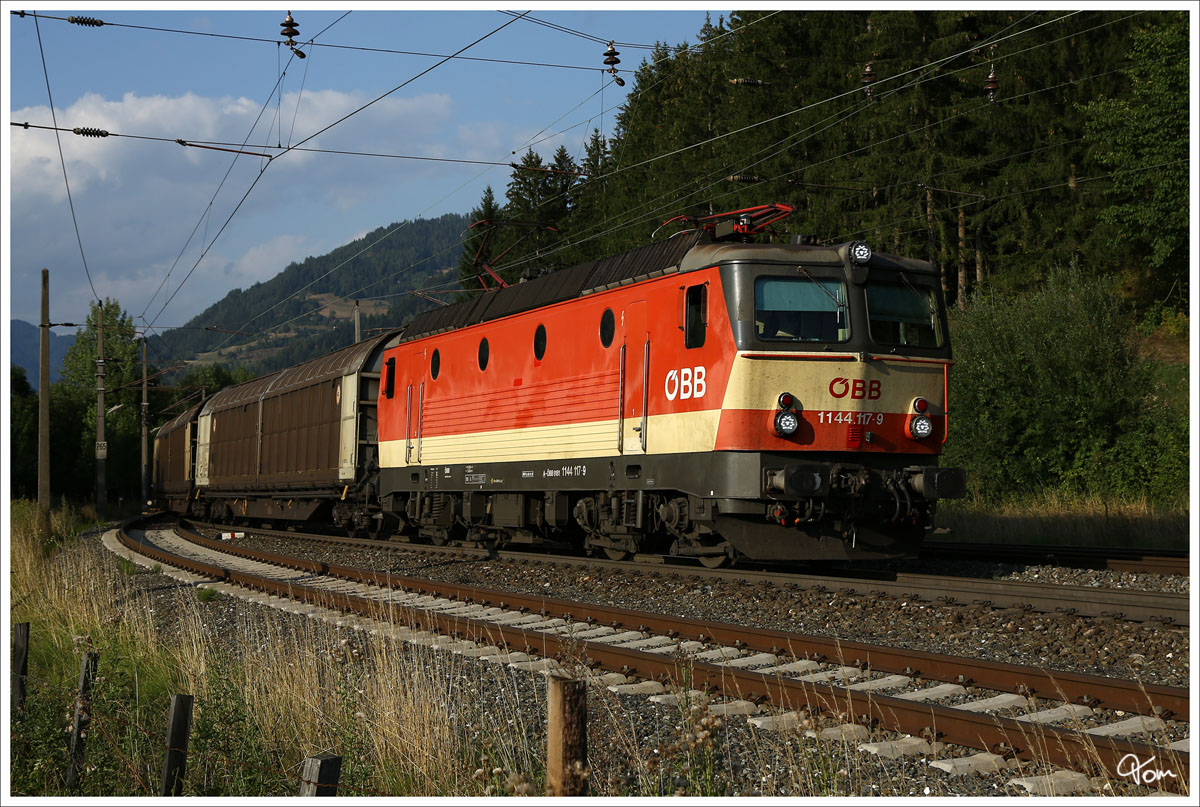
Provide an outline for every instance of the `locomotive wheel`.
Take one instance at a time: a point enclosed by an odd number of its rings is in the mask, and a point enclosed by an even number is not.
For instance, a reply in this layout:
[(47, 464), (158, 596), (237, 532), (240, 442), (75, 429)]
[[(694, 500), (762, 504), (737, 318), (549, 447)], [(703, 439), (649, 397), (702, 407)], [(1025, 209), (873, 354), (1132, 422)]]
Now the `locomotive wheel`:
[(724, 566), (728, 564), (730, 559), (728, 555), (723, 554), (719, 555), (701, 555), (697, 556), (700, 562), (705, 568), (716, 569)]
[(630, 557), (631, 553), (623, 550), (610, 548), (604, 548), (603, 550), (608, 559), (615, 561), (621, 561), (626, 560)]

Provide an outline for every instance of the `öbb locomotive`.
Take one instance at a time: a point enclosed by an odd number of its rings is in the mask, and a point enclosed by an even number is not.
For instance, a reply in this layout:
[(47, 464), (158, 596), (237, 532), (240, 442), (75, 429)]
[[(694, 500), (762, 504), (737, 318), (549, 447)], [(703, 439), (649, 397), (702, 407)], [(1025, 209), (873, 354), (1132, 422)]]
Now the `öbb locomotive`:
[(618, 559), (640, 551), (694, 557), (710, 567), (743, 557), (765, 560), (868, 559), (911, 554), (931, 527), (937, 499), (964, 496), (965, 472), (936, 462), (948, 433), (949, 336), (938, 271), (927, 262), (874, 252), (864, 241), (832, 246), (753, 243), (753, 236), (792, 210), (770, 205), (690, 221), (672, 238), (421, 313), (408, 325), (316, 360), (223, 390), (161, 428), (155, 444), (155, 494), (170, 510), (237, 521), (321, 521), (380, 538), (399, 536), (441, 544), (566, 546)]

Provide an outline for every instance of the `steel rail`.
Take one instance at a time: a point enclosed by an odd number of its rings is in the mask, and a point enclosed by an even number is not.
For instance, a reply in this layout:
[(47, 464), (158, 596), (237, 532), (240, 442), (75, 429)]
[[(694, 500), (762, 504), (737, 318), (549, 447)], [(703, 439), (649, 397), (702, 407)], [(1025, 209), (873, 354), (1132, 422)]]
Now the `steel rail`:
[(752, 627), (670, 616), (541, 596), (498, 591), (471, 585), (452, 584), (313, 561), (232, 545), (177, 528), (177, 532), (194, 543), (237, 556), (296, 570), (358, 582), (544, 614), (661, 633), (689, 640), (712, 641), (764, 652), (787, 652), (798, 658), (826, 659), (881, 672), (905, 674), (935, 680), (1105, 707), (1144, 714), (1167, 714), (1184, 717), (1190, 715), (1189, 694), (1185, 689), (1065, 671), (1047, 671), (1000, 662), (993, 662)]
[(1125, 547), (1013, 544), (995, 544), (947, 541), (927, 541), (921, 546), (922, 557), (949, 557), (978, 559), (982, 556), (990, 560), (1062, 565), (1149, 574), (1186, 575), (1190, 573), (1190, 554), (1186, 551), (1159, 549), (1147, 550)]
[[(681, 574), (743, 581), (802, 586), (806, 589), (876, 597), (884, 596), (934, 604), (938, 603), (1025, 610), (1093, 618), (1109, 618), (1139, 622), (1158, 622), (1188, 628), (1191, 620), (1190, 596), (1182, 593), (1119, 589), (919, 574), (847, 570), (842, 574), (814, 574), (744, 569), (705, 569), (697, 567), (659, 564), (659, 568)], [(634, 561), (610, 561), (556, 555), (534, 556), (527, 552), (512, 552), (470, 548), (429, 547), (424, 545), (360, 541), (332, 536), (313, 536), (314, 539), (349, 543), (366, 548), (387, 549), (401, 547), (418, 551), (433, 551), (452, 555), (457, 552), (469, 557), (495, 557), (506, 560), (535, 558), (541, 562), (598, 565), (643, 571), (656, 564)], [(275, 534), (286, 537), (303, 537), (295, 533), (273, 530), (254, 530), (263, 534)]]
[[(1042, 761), (1087, 772), (1099, 766), (1111, 776), (1120, 777), (1122, 761), (1132, 754), (1141, 759), (1172, 756), (1172, 752), (1140, 742), (1088, 734), (1046, 725), (1035, 726), (1009, 718), (974, 713), (937, 705), (850, 690), (842, 687), (746, 671), (690, 659), (675, 658), (473, 619), (386, 605), (360, 597), (262, 577), (182, 557), (135, 540), (122, 527), (119, 541), (130, 549), (170, 565), (183, 567), (202, 575), (313, 604), (380, 619), (401, 617), (411, 626), (476, 640), (496, 641), (550, 658), (584, 657), (585, 662), (655, 680), (669, 680), (735, 697), (768, 702), (781, 709), (806, 709), (813, 713), (844, 714), (880, 728), (1034, 761)], [(1179, 790), (1190, 777), (1189, 754), (1174, 751), (1181, 778), (1161, 782), (1166, 787)], [(354, 578), (364, 582), (390, 576), (368, 573)], [(300, 562), (328, 573), (331, 566)]]

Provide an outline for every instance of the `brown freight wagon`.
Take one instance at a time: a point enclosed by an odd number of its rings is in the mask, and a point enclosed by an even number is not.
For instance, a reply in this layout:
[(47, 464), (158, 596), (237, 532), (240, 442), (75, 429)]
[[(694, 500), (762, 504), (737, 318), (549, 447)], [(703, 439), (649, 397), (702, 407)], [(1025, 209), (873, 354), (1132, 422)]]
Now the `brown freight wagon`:
[(197, 415), (204, 404), (201, 402), (177, 416), (160, 428), (156, 435), (153, 450), (153, 487), (156, 497), (167, 509), (186, 514), (194, 498), (194, 466)]
[(214, 518), (266, 521), (316, 519), (335, 523), (352, 530), (373, 531), (380, 523), (377, 518), (378, 433), (376, 411), (383, 350), (396, 344), (401, 331), (394, 330), (300, 365), (222, 390), (210, 398), (197, 418), (196, 483)]

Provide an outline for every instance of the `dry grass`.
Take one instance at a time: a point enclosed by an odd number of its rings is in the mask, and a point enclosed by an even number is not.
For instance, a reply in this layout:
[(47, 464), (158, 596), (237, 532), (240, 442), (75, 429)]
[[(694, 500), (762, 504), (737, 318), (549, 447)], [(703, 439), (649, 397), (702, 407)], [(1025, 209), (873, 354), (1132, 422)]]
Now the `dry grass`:
[(943, 502), (939, 507), (937, 524), (952, 529), (953, 540), (962, 541), (1106, 546), (1136, 546), (1148, 549), (1186, 549), (1189, 544), (1190, 515), (1187, 511), (1163, 510), (1144, 501), (1112, 502), (1097, 498), (1088, 499), (1047, 492), (1035, 497), (1028, 497), (1015, 502), (985, 503), (968, 500)]
[[(291, 795), (303, 758), (323, 751), (343, 755), (342, 794), (429, 796), (537, 795), (544, 792), (546, 694), (542, 677), (396, 641), (383, 633), (372, 635), (314, 620), (298, 620), (268, 609), (235, 609), (213, 613), (228, 597), (205, 602), (184, 589), (173, 604), (172, 629), (166, 631), (151, 609), (163, 607), (115, 557), (68, 540), (46, 552), (33, 541), (33, 509), (13, 507), (13, 620), (29, 620), (41, 651), (31, 666), (31, 679), (48, 676), (68, 691), (78, 668), (77, 636), (102, 649), (101, 675), (123, 664), (121, 654), (137, 661), (128, 691), (108, 691), (109, 699), (135, 700), (154, 715), (165, 715), (167, 693), (190, 692), (196, 697), (187, 795)], [(712, 795), (836, 796), (888, 794), (956, 795), (959, 781), (914, 767), (901, 769), (858, 751), (854, 742), (804, 739), (803, 728), (828, 725), (815, 718), (789, 732), (754, 731), (735, 718), (716, 718), (701, 703), (659, 707), (657, 717), (648, 721), (645, 705), (631, 710), (629, 701), (597, 687), (589, 696), (590, 786), (595, 796)], [(142, 793), (161, 770), (161, 725), (141, 716), (132, 749), (126, 740), (89, 752), (129, 758), (84, 778), (90, 795)], [(14, 769), (28, 795), (56, 793), (52, 779), (27, 776), (28, 756), (16, 755)], [(96, 726), (116, 734), (119, 722), (142, 713), (110, 704), (95, 711)], [(60, 535), (69, 535), (79, 514), (61, 513), (56, 522)], [(61, 732), (53, 717), (45, 730)]]

